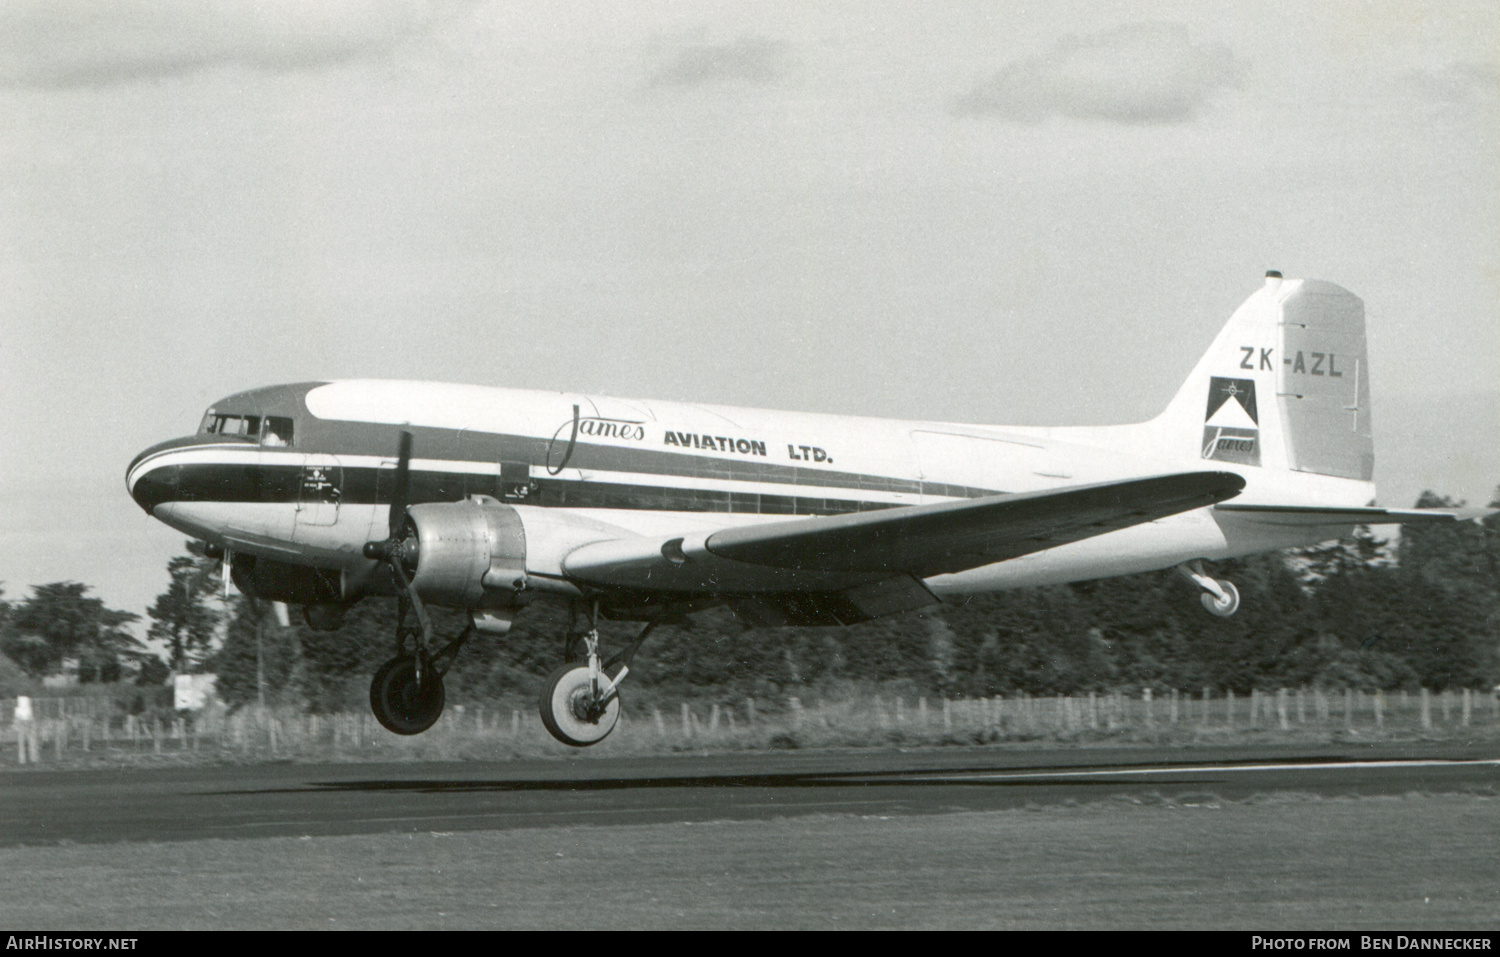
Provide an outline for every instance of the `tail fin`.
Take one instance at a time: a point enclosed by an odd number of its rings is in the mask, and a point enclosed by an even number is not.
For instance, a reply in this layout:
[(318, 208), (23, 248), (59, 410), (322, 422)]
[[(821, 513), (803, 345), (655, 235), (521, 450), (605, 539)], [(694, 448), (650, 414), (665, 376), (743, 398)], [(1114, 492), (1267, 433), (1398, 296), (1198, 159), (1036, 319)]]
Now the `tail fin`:
[(1267, 274), (1266, 284), (1237, 309), (1164, 412), (1152, 423), (1169, 446), (1185, 454), (1195, 448), (1201, 459), (1370, 481), (1374, 470), (1363, 301), (1338, 285), (1316, 280), (1285, 280), (1275, 272)]

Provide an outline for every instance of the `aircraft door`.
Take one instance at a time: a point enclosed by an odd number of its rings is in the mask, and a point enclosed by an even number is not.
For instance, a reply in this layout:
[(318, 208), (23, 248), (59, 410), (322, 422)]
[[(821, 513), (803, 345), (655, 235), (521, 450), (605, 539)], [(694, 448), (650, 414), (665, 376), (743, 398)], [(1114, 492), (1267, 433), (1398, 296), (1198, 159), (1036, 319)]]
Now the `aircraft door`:
[(338, 459), (330, 454), (309, 454), (304, 457), (301, 473), (297, 511), (297, 526), (331, 526), (337, 522), (340, 502), (342, 497), (342, 469)]

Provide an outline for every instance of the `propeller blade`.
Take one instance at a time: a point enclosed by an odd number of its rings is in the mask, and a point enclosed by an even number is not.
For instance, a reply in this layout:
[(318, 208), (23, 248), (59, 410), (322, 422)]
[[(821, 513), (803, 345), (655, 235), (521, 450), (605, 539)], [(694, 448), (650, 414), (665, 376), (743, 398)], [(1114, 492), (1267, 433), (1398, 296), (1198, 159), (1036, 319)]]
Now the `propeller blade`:
[(416, 613), (423, 637), (424, 647), (430, 647), (433, 629), (430, 617), (416, 589), (412, 588), (399, 559), (394, 557), (389, 564), (399, 585), (399, 589), (410, 600), (413, 611)]
[(389, 538), (394, 541), (399, 538), (404, 529), (409, 490), (409, 470), (413, 435), (410, 431), (403, 430), (400, 434), (398, 456), (389, 515)]

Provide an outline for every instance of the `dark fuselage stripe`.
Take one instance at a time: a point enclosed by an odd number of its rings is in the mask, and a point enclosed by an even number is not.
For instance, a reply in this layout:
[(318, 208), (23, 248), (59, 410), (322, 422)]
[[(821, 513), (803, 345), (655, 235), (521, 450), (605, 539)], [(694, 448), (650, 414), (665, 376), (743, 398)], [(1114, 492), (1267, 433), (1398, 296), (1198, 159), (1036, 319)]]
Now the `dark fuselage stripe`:
[[(496, 470), (479, 473), (411, 470), (408, 498), (412, 504), (458, 501), (468, 495), (489, 495), (509, 503), (555, 507), (764, 514), (769, 515), (830, 515), (892, 507), (894, 503), (827, 495), (789, 495), (713, 489), (532, 477), (526, 482), (504, 482)], [(209, 463), (158, 466), (137, 479), (135, 497), (148, 508), (164, 502), (281, 503), (370, 505), (389, 503), (394, 473), (392, 468)]]

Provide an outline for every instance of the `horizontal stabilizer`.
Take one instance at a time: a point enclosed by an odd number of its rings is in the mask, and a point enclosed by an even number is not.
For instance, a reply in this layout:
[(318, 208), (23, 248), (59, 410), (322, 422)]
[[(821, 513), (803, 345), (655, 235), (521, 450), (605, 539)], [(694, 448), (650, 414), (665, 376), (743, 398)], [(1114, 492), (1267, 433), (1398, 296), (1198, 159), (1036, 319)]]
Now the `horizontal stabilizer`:
[(1260, 524), (1291, 527), (1379, 524), (1431, 524), (1483, 519), (1497, 510), (1486, 508), (1444, 509), (1390, 509), (1371, 507), (1332, 507), (1257, 505), (1230, 503), (1215, 505), (1215, 511), (1235, 514)]

